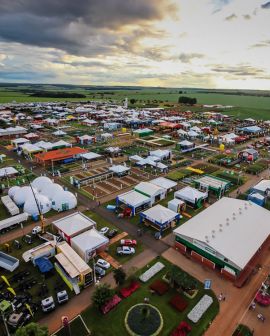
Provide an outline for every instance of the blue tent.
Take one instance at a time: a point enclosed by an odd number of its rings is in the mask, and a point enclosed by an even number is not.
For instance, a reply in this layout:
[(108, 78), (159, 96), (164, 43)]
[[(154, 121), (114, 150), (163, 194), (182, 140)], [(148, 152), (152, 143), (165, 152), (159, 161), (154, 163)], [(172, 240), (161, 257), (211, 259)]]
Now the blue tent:
[(41, 257), (37, 259), (36, 258), (35, 263), (38, 267), (41, 273), (46, 273), (52, 270), (53, 269), (53, 265), (50, 260), (44, 257)]

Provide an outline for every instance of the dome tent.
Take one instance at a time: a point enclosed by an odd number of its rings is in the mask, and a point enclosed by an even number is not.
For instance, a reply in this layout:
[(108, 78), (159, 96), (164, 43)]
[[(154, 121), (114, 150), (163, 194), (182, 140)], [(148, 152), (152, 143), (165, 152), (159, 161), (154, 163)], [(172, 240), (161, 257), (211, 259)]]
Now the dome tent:
[(46, 196), (51, 200), (53, 200), (58, 193), (62, 193), (64, 191), (62, 186), (58, 184), (54, 183), (49, 183), (42, 188), (42, 192), (41, 193)]
[(49, 184), (53, 184), (52, 180), (49, 178), (45, 176), (41, 176), (39, 177), (38, 177), (31, 182), (32, 186), (35, 188), (40, 192), (42, 192), (42, 189)]
[[(46, 196), (39, 194), (36, 197), (39, 207), (40, 210), (42, 214), (47, 213), (51, 208), (51, 201)], [(31, 199), (27, 199), (24, 205), (24, 212), (25, 212), (32, 216), (34, 215), (38, 215), (39, 213), (39, 211), (35, 200), (33, 196)]]
[(8, 192), (9, 198), (10, 196), (13, 200), (13, 198), (17, 190), (21, 189), (20, 188), (19, 186), (14, 186), (10, 188)]
[(75, 196), (75, 195), (68, 191), (63, 191), (58, 193), (57, 193), (52, 201), (52, 208), (57, 211), (62, 211), (72, 209), (76, 207), (77, 205), (77, 200)]
[[(23, 186), (15, 191), (13, 198), (14, 202), (19, 206), (24, 204), (26, 200), (30, 198), (34, 198), (33, 195), (32, 191), (30, 186)], [(38, 193), (36, 189), (34, 187), (33, 190), (34, 191), (37, 196), (38, 194)]]

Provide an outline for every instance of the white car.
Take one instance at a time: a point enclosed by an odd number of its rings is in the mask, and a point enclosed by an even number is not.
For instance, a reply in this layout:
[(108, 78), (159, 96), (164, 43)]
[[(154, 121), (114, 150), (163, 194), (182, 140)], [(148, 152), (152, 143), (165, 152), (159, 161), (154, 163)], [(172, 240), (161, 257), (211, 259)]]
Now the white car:
[(104, 269), (109, 269), (111, 265), (109, 265), (111, 264), (103, 259), (98, 259), (96, 263), (96, 265)]
[(105, 227), (101, 228), (101, 230), (99, 232), (104, 235), (109, 231), (109, 228), (108, 227)]
[(135, 253), (135, 249), (133, 247), (125, 246), (120, 246), (122, 247), (118, 247), (117, 250), (117, 254), (122, 255), (128, 255), (133, 254)]

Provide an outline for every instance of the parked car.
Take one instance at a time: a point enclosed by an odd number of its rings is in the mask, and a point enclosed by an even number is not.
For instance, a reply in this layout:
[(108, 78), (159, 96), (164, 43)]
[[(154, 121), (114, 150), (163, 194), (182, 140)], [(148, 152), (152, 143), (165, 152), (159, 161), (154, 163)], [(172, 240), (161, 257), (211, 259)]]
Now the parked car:
[(54, 300), (52, 296), (51, 296), (47, 298), (42, 300), (41, 303), (41, 305), (43, 312), (49, 312), (55, 309), (55, 305)]
[(59, 304), (61, 304), (67, 302), (69, 299), (68, 295), (66, 290), (64, 290), (57, 293), (57, 300)]
[(118, 230), (117, 229), (113, 229), (109, 231), (107, 235), (108, 238), (110, 239), (116, 236), (118, 232)]
[(133, 254), (135, 253), (135, 249), (133, 247), (125, 246), (121, 246), (117, 248), (117, 254), (122, 255), (128, 255)]
[(95, 265), (95, 271), (96, 275), (97, 275), (101, 277), (105, 276), (106, 272), (103, 268), (100, 267)]
[(108, 227), (105, 227), (101, 228), (101, 230), (99, 232), (104, 235), (109, 231), (109, 228)]
[(135, 246), (137, 245), (137, 241), (134, 239), (121, 239), (120, 242), (121, 245), (130, 246)]
[(97, 266), (103, 268), (103, 269), (107, 269), (111, 267), (109, 266), (111, 266), (109, 262), (108, 262), (103, 259), (98, 259), (96, 263)]

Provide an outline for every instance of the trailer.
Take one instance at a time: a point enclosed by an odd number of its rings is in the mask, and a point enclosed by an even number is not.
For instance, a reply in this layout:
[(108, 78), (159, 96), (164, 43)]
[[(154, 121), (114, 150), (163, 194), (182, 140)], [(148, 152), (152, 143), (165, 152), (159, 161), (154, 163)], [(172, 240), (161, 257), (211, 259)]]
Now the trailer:
[(19, 214), (20, 212), (19, 208), (18, 207), (13, 201), (10, 197), (11, 196), (5, 195), (7, 196), (3, 196), (2, 195), (1, 200), (3, 204), (11, 215), (13, 216)]
[(24, 213), (8, 218), (1, 221), (0, 222), (0, 232), (5, 229), (9, 228), (14, 225), (18, 225), (26, 221), (27, 221), (28, 217), (29, 217), (28, 213), (25, 213), (24, 211)]
[(0, 269), (1, 267), (11, 272), (13, 272), (19, 265), (19, 260), (16, 258), (5, 253), (0, 251)]

